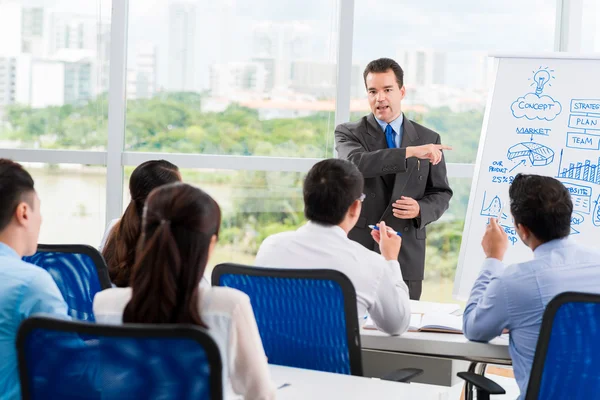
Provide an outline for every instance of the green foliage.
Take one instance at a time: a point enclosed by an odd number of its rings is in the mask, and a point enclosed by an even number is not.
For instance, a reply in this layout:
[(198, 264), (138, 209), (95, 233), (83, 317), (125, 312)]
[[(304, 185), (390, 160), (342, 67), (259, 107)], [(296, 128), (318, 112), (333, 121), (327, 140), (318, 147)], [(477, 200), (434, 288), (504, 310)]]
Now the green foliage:
[(437, 280), (452, 279), (456, 268), (463, 230), (464, 219), (449, 221), (438, 221), (428, 226), (427, 236), (426, 261), (425, 278), (429, 280)]
[[(257, 111), (233, 103), (222, 112), (201, 112), (205, 94), (180, 92), (176, 93), (162, 93), (150, 99), (131, 100), (127, 102), (126, 145), (128, 151), (137, 151), (322, 158), (331, 157), (333, 153), (333, 113), (323, 112), (301, 118), (261, 120)], [(236, 172), (184, 171), (184, 179), (189, 182), (199, 181), (204, 184), (221, 185), (228, 188), (230, 207), (224, 213), (220, 242), (247, 254), (254, 254), (263, 239), (274, 233), (295, 229), (304, 223), (302, 195), (301, 191), (303, 174), (283, 172), (245, 171)], [(4, 113), (5, 124), (0, 125), (0, 138), (19, 141), (22, 147), (73, 149), (100, 149), (106, 147), (108, 103), (106, 95), (102, 95), (84, 105), (68, 105), (38, 109), (20, 105), (7, 106)], [(428, 228), (426, 272), (429, 278), (449, 279), (454, 275), (461, 239), (463, 220), (469, 192), (469, 182), (463, 178), (451, 181), (455, 194), (445, 221), (439, 221)], [(483, 111), (454, 112), (447, 108), (434, 108), (422, 114), (409, 113), (408, 117), (440, 133), (443, 142), (452, 145), (454, 149), (447, 153), (447, 160), (454, 162), (474, 162), (483, 118)], [(353, 114), (351, 120), (357, 120), (361, 115)], [(131, 168), (126, 168), (126, 175), (131, 174)]]

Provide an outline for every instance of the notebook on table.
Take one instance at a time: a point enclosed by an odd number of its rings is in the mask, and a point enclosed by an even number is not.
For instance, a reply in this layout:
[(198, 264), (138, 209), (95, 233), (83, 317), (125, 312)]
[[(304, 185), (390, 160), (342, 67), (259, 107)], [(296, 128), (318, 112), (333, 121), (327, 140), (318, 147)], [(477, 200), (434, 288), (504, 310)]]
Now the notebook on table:
[[(437, 332), (462, 334), (462, 316), (460, 312), (460, 306), (457, 304), (452, 304), (425, 302), (411, 300), (411, 311), (412, 311), (410, 323), (408, 330), (410, 332)], [(363, 328), (366, 329), (376, 330), (377, 328), (370, 316), (367, 316)]]

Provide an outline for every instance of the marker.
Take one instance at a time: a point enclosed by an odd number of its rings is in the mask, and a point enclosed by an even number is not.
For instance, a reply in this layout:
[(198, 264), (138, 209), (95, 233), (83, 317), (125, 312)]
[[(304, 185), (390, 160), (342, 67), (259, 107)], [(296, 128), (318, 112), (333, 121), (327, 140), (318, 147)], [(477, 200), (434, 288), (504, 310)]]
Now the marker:
[[(401, 237), (403, 235), (400, 233), (395, 231), (388, 227), (388, 232), (394, 234), (395, 234)], [(379, 231), (380, 230), (378, 226), (374, 225), (368, 225), (368, 226), (370, 229)]]

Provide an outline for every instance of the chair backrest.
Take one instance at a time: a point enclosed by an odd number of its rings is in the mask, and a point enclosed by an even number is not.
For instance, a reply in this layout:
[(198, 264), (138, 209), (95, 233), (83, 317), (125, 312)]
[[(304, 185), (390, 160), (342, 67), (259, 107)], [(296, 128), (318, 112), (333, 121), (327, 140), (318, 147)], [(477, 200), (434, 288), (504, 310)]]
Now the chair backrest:
[[(32, 317), (21, 323), (17, 337), (19, 372), (23, 399), (100, 399), (104, 400), (123, 399), (221, 399), (223, 391), (222, 384), (222, 365), (219, 350), (212, 338), (203, 330), (197, 327), (181, 325), (165, 325), (131, 324), (109, 326), (84, 322), (64, 321), (46, 317)], [(83, 341), (83, 336), (89, 339)]]
[(286, 269), (260, 268), (233, 264), (220, 264), (214, 268), (212, 275), (212, 285), (231, 287), (246, 293), (250, 298), (260, 334), (269, 363), (287, 366), (353, 375), (362, 375), (361, 346), (357, 314), (356, 293), (351, 281), (341, 272), (332, 270)]
[(549, 302), (544, 313), (527, 391), (526, 399), (591, 399), (597, 397), (600, 389), (600, 295), (570, 292), (566, 292), (558, 295)]
[(86, 245), (51, 245), (39, 244), (37, 251), (33, 256), (23, 257), (23, 260), (41, 267), (50, 273), (62, 294), (69, 308), (69, 313), (72, 318), (83, 321), (95, 321), (93, 314), (93, 300), (96, 293), (111, 286), (106, 264), (100, 253), (93, 247)]

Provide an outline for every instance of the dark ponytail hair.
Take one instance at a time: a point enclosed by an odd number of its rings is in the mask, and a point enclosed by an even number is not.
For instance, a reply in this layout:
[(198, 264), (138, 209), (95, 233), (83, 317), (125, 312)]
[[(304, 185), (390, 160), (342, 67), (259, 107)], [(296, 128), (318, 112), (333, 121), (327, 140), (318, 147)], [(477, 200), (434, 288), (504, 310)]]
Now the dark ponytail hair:
[(170, 183), (181, 181), (181, 176), (177, 166), (165, 160), (152, 160), (143, 163), (136, 167), (131, 176), (129, 183), (129, 188), (131, 200), (121, 219), (112, 229), (102, 253), (106, 261), (111, 281), (118, 287), (128, 287), (132, 268), (135, 261), (136, 247), (140, 236), (142, 213), (145, 202), (150, 192), (157, 187)]
[(184, 183), (175, 183), (156, 188), (148, 197), (144, 213), (141, 236), (135, 264), (133, 268), (130, 285), (132, 289), (132, 296), (124, 311), (123, 323), (186, 323), (204, 326), (199, 313), (199, 285), (208, 261), (209, 251), (213, 235), (218, 236), (221, 214), (219, 206), (210, 196), (200, 189)]

